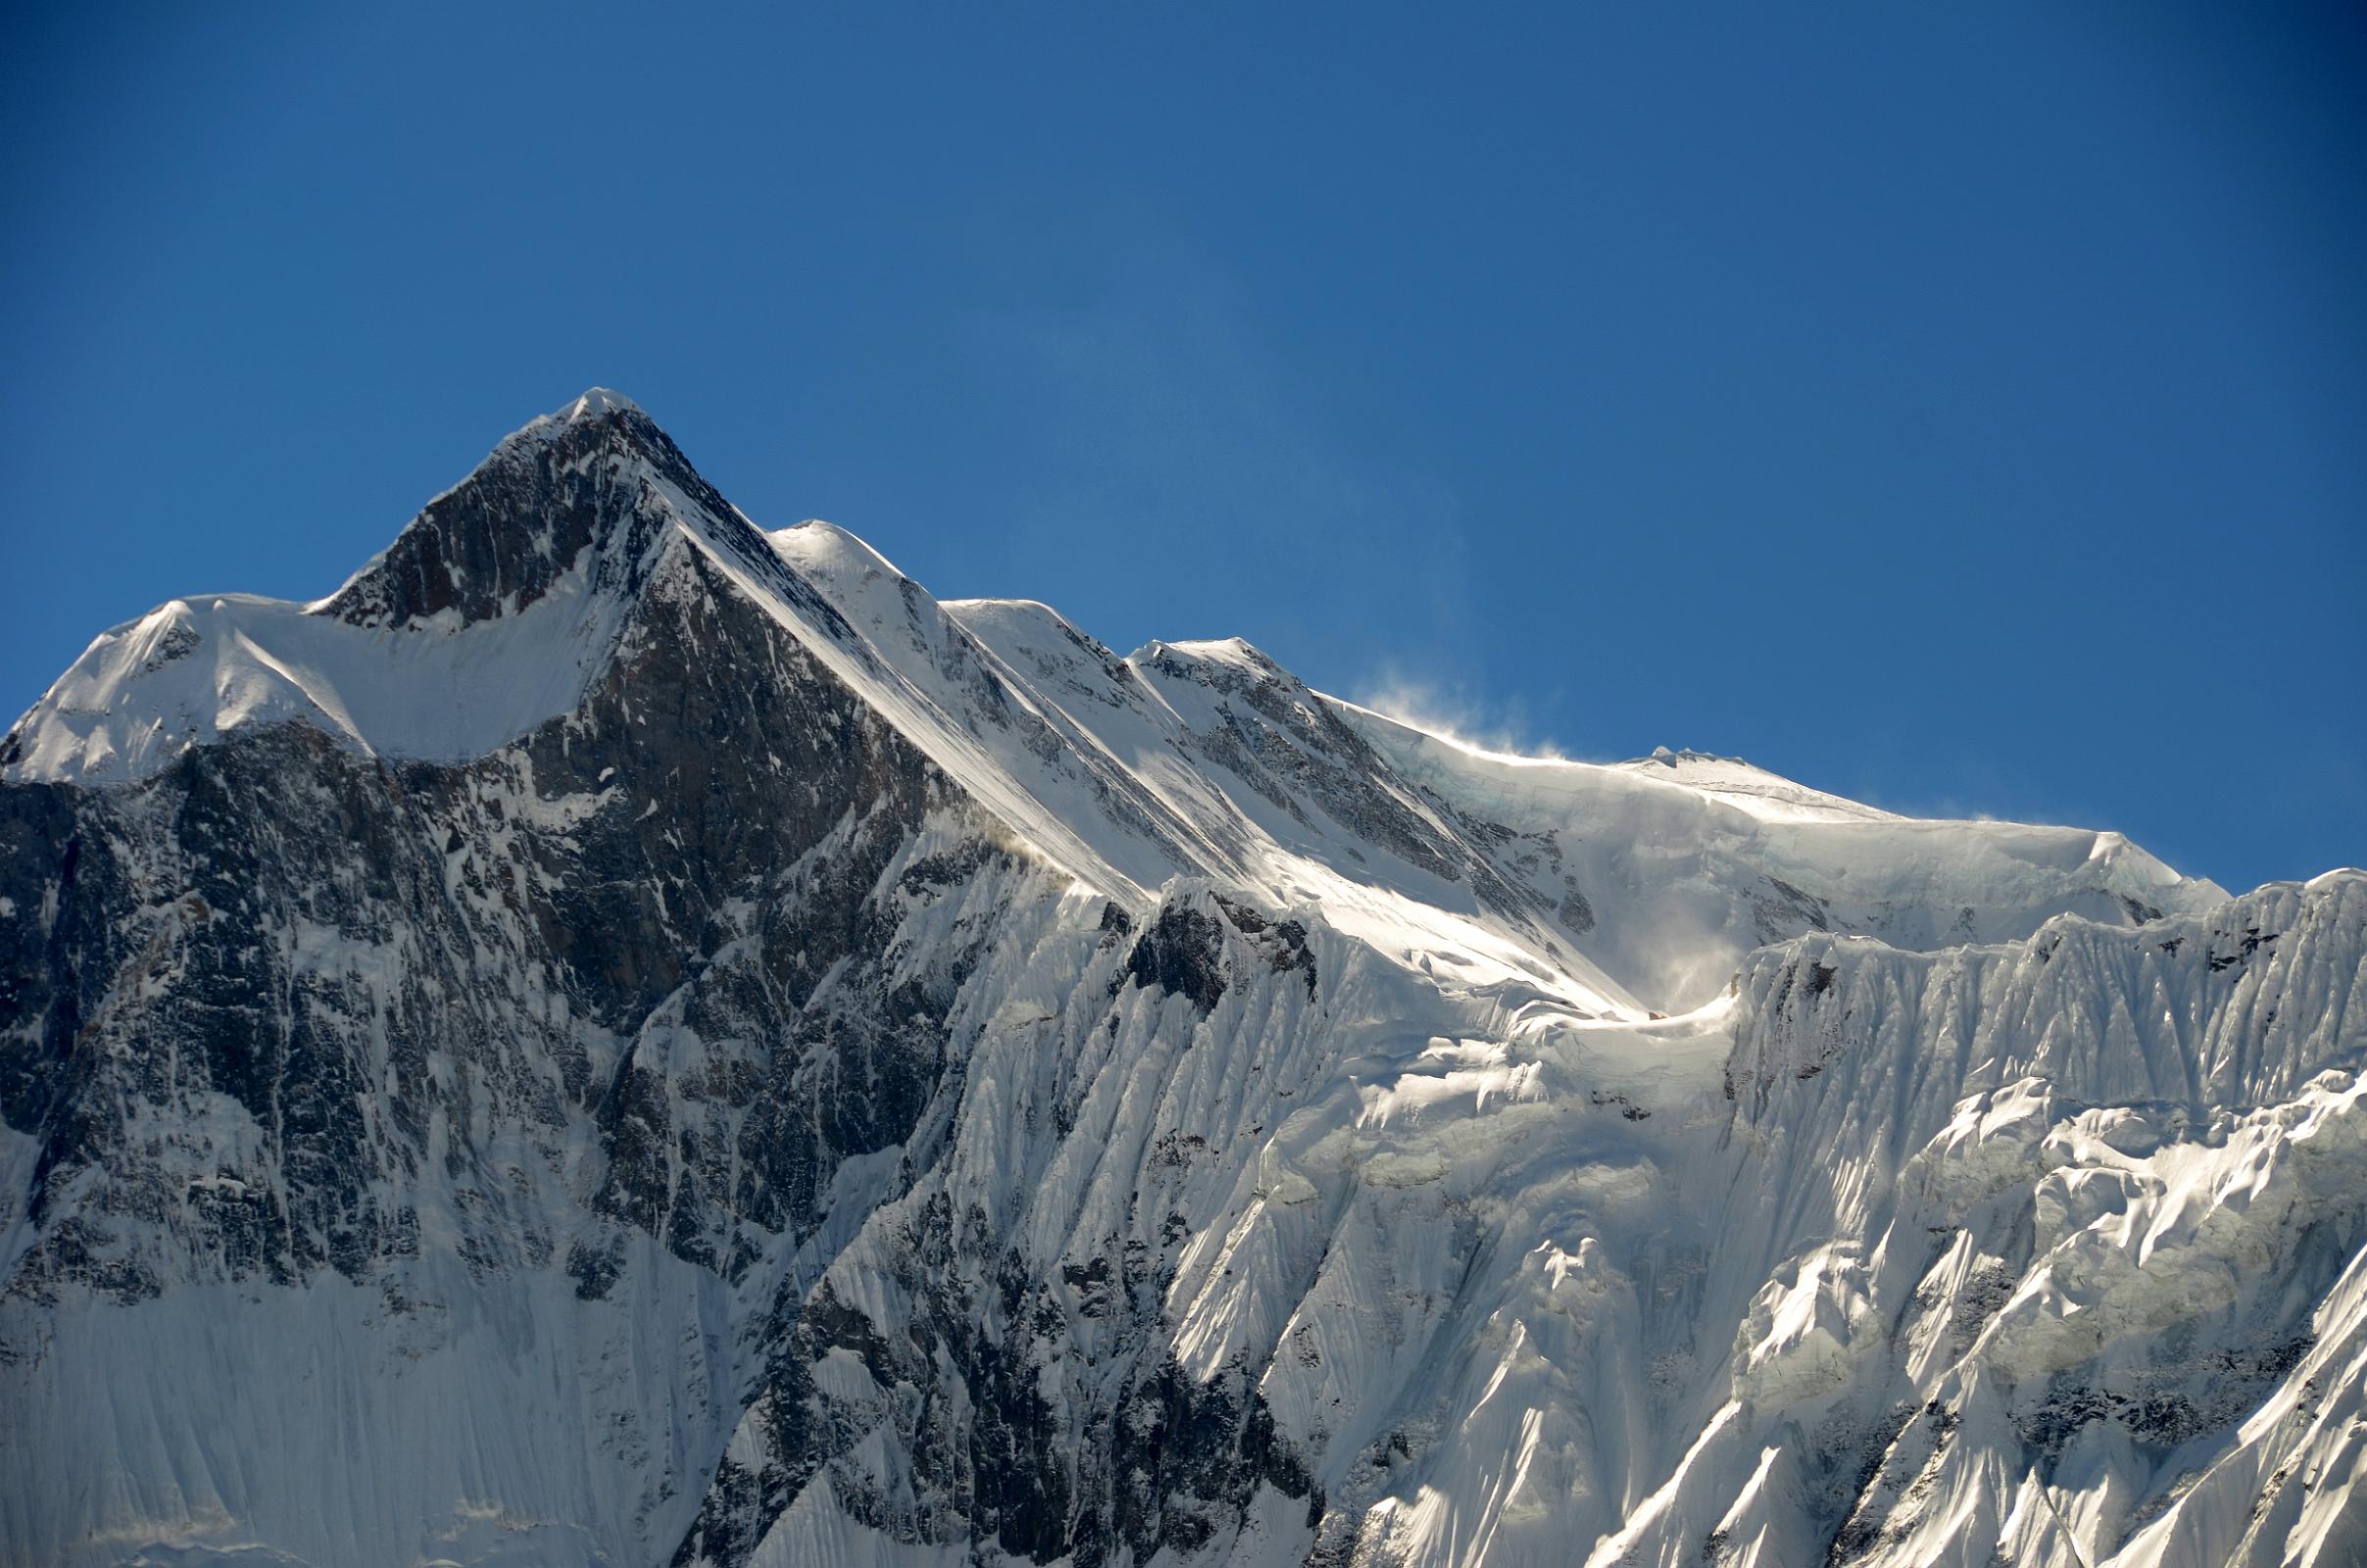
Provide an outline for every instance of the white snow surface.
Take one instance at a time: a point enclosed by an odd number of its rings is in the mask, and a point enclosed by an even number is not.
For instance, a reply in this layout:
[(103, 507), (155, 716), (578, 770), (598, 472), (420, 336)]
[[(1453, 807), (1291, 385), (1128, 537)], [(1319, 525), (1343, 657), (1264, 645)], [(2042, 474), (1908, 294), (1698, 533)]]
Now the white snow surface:
[[(1140, 1208), (1184, 1215), (1189, 1237), (1165, 1301), (1175, 1357), (1195, 1378), (1245, 1365), (1365, 1561), (1431, 1568), (1821, 1561), (1837, 1520), (1851, 1561), (1889, 1565), (2342, 1563), (2367, 1545), (2367, 874), (2345, 870), (2231, 899), (2106, 831), (1901, 817), (1694, 752), (1603, 765), (1488, 754), (1309, 689), (1242, 641), (1155, 643), (1122, 660), (1040, 603), (934, 600), (858, 537), (820, 521), (769, 533), (770, 562), (652, 474), (669, 550), (696, 550), (1028, 848), (1042, 875), (1007, 886), (958, 1030), (966, 1082), (940, 1166), (914, 1190), (872, 1208), (857, 1172), (816, 1274), (883, 1325), (900, 1320), (895, 1238), (933, 1193), (959, 1193), (1038, 1263), (1096, 1256)], [(21, 1561), (629, 1562), (671, 1551), (715, 1451), (756, 1452), (720, 1284), (651, 1247), (629, 1300), (580, 1303), (550, 1269), (487, 1292), (429, 1270), (419, 1311), (352, 1288), (190, 1285), (157, 1301), (60, 1314), (38, 1364), (6, 1373), (0, 1553)], [(177, 601), (100, 638), (23, 721), (11, 780), (125, 788), (255, 724), (306, 722), (370, 757), (446, 760), (481, 755), (571, 712), (632, 613), (584, 576), (526, 610), (476, 624), (366, 629), (246, 595)], [(1104, 899), (1142, 914), (1219, 897), (1306, 926), (1321, 986), (1242, 958), (1209, 1014), (1116, 981), (1092, 926)], [(996, 1562), (991, 1543), (901, 1544), (826, 1471), (781, 1514), (752, 1561), (771, 1564)], [(1267, 1496), (1189, 1562), (1296, 1565), (1317, 1544), (1302, 1502)], [(869, 1433), (860, 1463), (887, 1496), (907, 1481), (895, 1399), (854, 1366), (815, 1397)], [(597, 390), (520, 435), (622, 404)]]
[(294, 720), (314, 724), (359, 752), (391, 760), (460, 760), (487, 753), (573, 707), (612, 650), (623, 607), (583, 594), (579, 582), (515, 615), (478, 623), (361, 628), (287, 602), (237, 593), (172, 601), (141, 618), (102, 634), (52, 687), (26, 722), (26, 755), (7, 771), (12, 778), (97, 784), (152, 777), (191, 747), (211, 744), (247, 727)]

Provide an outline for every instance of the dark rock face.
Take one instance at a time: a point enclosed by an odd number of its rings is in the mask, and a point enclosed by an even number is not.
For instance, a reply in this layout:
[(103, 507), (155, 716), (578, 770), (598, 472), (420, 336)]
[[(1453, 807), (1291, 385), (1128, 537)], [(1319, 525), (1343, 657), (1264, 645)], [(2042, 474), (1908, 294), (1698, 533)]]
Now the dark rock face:
[(636, 409), (619, 408), (521, 432), (459, 486), (434, 500), (387, 551), (322, 606), (321, 612), (356, 625), (401, 626), (454, 611), (467, 622), (517, 613), (542, 599), (560, 576), (593, 551), (594, 588), (632, 595), (641, 589), (646, 555), (663, 522), (641, 494), (643, 473), (653, 472), (717, 519), (736, 515), (728, 504), (697, 473), (667, 436)]
[[(726, 1455), (676, 1564), (741, 1562), (798, 1494), (823, 1476), (839, 1504), (890, 1539), (920, 1549), (973, 1541), (1032, 1562), (1147, 1561), (1164, 1546), (1190, 1552), (1240, 1524), (1261, 1485), (1306, 1501), (1311, 1528), (1324, 1503), (1299, 1456), (1278, 1436), (1252, 1375), (1235, 1365), (1204, 1383), (1189, 1377), (1163, 1347), (1158, 1303), (1163, 1260), (1138, 1244), (1066, 1266), (1057, 1280), (1033, 1275), (1014, 1250), (995, 1260), (964, 1245), (950, 1199), (936, 1191), (915, 1204), (891, 1252), (893, 1284), (910, 1293), (915, 1310), (901, 1332), (882, 1327), (825, 1286), (808, 1300), (766, 1366), (764, 1394), (750, 1412), (765, 1460), (753, 1466)], [(883, 1488), (857, 1451), (881, 1427), (916, 1461), (910, 1492)], [(1046, 1399), (1046, 1369), (1094, 1367), (1101, 1397), (1080, 1413)], [(825, 1395), (816, 1380), (826, 1365), (843, 1381), (848, 1363), (859, 1366), (872, 1393), (862, 1398)]]
[(1223, 994), (1225, 983), (1221, 970), (1222, 944), (1217, 918), (1186, 905), (1169, 905), (1161, 909), (1156, 922), (1134, 946), (1124, 976), (1147, 989), (1154, 987), (1187, 997), (1203, 1014), (1212, 1010)]
[[(178, 1262), (110, 1250), (108, 1216), (169, 1224), (198, 1270), (291, 1280), (325, 1266), (357, 1279), (417, 1244), (385, 1193), (443, 1172), (484, 1182), (484, 1247), (508, 1249), (498, 1172), (473, 1170), (468, 1145), (431, 1136), (436, 1119), (478, 1114), (554, 1141), (574, 1113), (592, 1117), (607, 1164), (593, 1205), (705, 1266), (730, 1271), (743, 1225), (776, 1235), (809, 1223), (837, 1159), (899, 1142), (942, 1068), (950, 970), (886, 977), (894, 921), (872, 887), (932, 809), (959, 808), (940, 777), (789, 641), (683, 561), (581, 712), (467, 767), (388, 766), (351, 756), (303, 725), (191, 753), (165, 776), (121, 793), (33, 785), (6, 790), (9, 890), (20, 907), (37, 907), (53, 886), (59, 914), (42, 943), (21, 924), (6, 982), (13, 1015), (32, 1022), (0, 1053), (1, 1115), (43, 1141), (34, 1220), (95, 1168), (102, 1196), (42, 1241), (17, 1289), (71, 1277), (136, 1297)], [(189, 1119), (213, 1094), (233, 1101), (268, 1136), (221, 1155), (220, 1175), (255, 1197), (180, 1203), (143, 1160), (129, 1106)], [(667, 1058), (684, 1035), (706, 1043), (692, 1071)], [(587, 1047), (593, 1032), (615, 1042), (613, 1060)]]

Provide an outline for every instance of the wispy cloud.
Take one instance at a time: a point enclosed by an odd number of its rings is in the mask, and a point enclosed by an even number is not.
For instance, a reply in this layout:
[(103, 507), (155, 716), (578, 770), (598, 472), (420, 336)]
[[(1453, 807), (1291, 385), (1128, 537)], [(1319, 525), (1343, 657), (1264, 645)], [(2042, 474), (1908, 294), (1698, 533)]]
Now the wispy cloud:
[(1518, 696), (1498, 701), (1476, 697), (1458, 683), (1445, 682), (1385, 663), (1372, 677), (1347, 694), (1351, 701), (1413, 726), (1480, 750), (1532, 758), (1578, 760), (1541, 732)]

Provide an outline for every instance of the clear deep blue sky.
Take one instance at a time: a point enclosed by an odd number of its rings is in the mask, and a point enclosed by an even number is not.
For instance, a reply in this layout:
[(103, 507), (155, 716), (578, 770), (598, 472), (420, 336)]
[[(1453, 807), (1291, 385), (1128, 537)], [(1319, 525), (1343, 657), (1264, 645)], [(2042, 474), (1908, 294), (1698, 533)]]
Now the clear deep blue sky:
[(1148, 638), (1244, 634), (1325, 690), (1417, 698), (1467, 727), (1603, 759), (1693, 745), (1893, 807), (2108, 825), (2231, 887), (2367, 860), (2367, 31), (2357, 7), (1556, 6), (1476, 19), (1440, 6), (868, 8), (863, 25), (756, 11), (684, 24), (664, 8), (14, 7), (0, 86), (0, 425), (11, 482), (0, 505), (0, 707), (20, 711), (98, 630), (173, 596), (231, 587), (303, 598), (327, 591), (508, 430), (595, 382), (639, 399), (729, 497), (769, 527), (819, 514), (859, 531), (940, 596), (1036, 596), (1123, 651)]

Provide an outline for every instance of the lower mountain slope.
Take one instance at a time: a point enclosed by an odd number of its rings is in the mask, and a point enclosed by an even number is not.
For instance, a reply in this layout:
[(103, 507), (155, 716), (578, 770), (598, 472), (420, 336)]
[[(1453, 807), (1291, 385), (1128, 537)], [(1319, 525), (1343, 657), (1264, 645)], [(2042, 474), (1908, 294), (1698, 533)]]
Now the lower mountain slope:
[(2339, 1563), (2367, 1552), (2367, 875), (2348, 870), (2228, 899), (2107, 833), (1897, 818), (1697, 753), (1605, 767), (1492, 757), (1312, 692), (1246, 643), (1159, 643), (1122, 660), (1040, 605), (938, 601), (828, 524), (760, 533), (624, 399), (597, 392), (518, 433), (327, 601), (184, 601), (102, 638), (0, 746), (0, 1556), (18, 1562), (807, 1564)]

